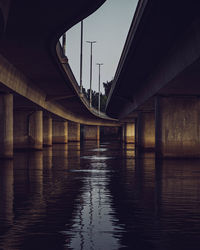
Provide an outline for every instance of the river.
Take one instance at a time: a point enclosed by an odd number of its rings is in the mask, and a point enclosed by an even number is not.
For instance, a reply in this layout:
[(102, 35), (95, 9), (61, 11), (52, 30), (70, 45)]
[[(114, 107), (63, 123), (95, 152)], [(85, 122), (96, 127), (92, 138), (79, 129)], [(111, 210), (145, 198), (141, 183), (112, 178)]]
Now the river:
[(128, 147), (119, 142), (109, 141), (111, 142), (95, 142), (73, 143), (53, 145), (53, 148), (46, 148), (42, 151), (30, 152), (15, 152), (13, 160), (0, 160), (0, 250), (15, 250), (22, 249), (33, 250), (43, 249), (54, 250), (58, 249), (111, 250), (123, 249), (146, 250), (175, 250), (179, 249), (186, 250), (200, 249), (200, 160), (155, 160), (154, 152), (136, 153), (133, 145)]

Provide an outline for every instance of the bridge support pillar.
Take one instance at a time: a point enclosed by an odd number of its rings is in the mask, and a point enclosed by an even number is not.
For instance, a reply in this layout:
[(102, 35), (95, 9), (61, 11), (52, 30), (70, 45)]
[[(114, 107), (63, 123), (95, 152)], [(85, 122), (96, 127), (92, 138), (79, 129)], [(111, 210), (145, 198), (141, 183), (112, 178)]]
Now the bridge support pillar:
[(43, 118), (43, 145), (46, 146), (52, 146), (52, 118), (48, 116), (46, 117), (45, 115)]
[(53, 143), (68, 143), (68, 122), (66, 121), (61, 121), (53, 120), (53, 130), (52, 128), (53, 134)]
[(140, 149), (154, 149), (155, 147), (155, 113), (153, 112), (140, 112), (138, 116), (137, 125), (137, 145), (138, 145)]
[(19, 110), (21, 111), (15, 111), (14, 114), (14, 148), (17, 149), (30, 149), (41, 150), (43, 147), (43, 112), (41, 111), (23, 111)]
[(71, 141), (75, 141), (79, 142), (80, 140), (80, 125), (79, 123), (69, 122), (68, 125), (68, 137), (69, 135), (68, 140)]
[(13, 156), (13, 95), (11, 94), (0, 94), (0, 146), (0, 158), (12, 158)]
[(156, 153), (157, 157), (174, 158), (189, 158), (200, 157), (200, 99), (197, 97), (184, 96), (170, 97), (162, 97), (158, 96), (156, 99)]
[(96, 126), (84, 125), (84, 140), (96, 140), (96, 141), (100, 140), (100, 126)]
[(122, 133), (123, 141), (126, 143), (135, 143), (135, 123), (133, 122), (128, 122), (123, 125)]

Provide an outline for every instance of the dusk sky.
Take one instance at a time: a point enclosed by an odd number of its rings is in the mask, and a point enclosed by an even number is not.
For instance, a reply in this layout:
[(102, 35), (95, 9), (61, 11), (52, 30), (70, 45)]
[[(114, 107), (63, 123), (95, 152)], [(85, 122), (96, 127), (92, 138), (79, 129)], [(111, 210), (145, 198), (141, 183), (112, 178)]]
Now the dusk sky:
[[(101, 68), (101, 92), (105, 92), (103, 90), (102, 82), (111, 81), (114, 77), (115, 73), (123, 48), (137, 4), (138, 0), (107, 0), (96, 12), (84, 20), (83, 55), (83, 85), (87, 90), (89, 87), (90, 59), (90, 44), (86, 43), (86, 41), (97, 41), (97, 43), (93, 45), (93, 72), (92, 89), (98, 92), (98, 67), (95, 63), (101, 63), (105, 64)], [(66, 54), (69, 60), (69, 63), (76, 78), (79, 85), (80, 73), (80, 23), (79, 23), (67, 31), (67, 41)]]

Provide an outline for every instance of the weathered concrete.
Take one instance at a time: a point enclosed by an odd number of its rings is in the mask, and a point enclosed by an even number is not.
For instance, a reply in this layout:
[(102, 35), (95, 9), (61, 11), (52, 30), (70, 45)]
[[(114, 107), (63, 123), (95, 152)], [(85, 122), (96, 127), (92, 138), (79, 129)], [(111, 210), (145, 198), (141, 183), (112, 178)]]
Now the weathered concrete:
[[(175, 0), (172, 7), (169, 1), (154, 1), (150, 5), (148, 1), (141, 1), (138, 5), (121, 57), (109, 96), (107, 106), (106, 113), (114, 117), (118, 117), (123, 118), (133, 111), (137, 109), (156, 94), (167, 95), (169, 92), (174, 95), (182, 94), (189, 95), (195, 95), (200, 94), (200, 87), (199, 82), (200, 76), (199, 72), (200, 64), (200, 22), (198, 10), (200, 6), (200, 2), (196, 0), (190, 4), (186, 1), (181, 1), (181, 9), (180, 6), (180, 1)], [(189, 67), (194, 68), (188, 74), (187, 78), (183, 76), (183, 81), (179, 81), (181, 76)], [(148, 17), (145, 13), (151, 13)], [(133, 68), (136, 73), (133, 74)]]
[(68, 122), (66, 121), (61, 121), (53, 120), (53, 130), (52, 128), (53, 132), (53, 143), (67, 143), (68, 141)]
[(99, 140), (100, 138), (100, 127), (98, 126), (91, 126), (85, 125), (84, 128), (84, 134), (83, 136), (84, 140)]
[(71, 141), (80, 141), (80, 124), (78, 123), (68, 122), (68, 140)]
[(43, 145), (46, 146), (52, 146), (52, 118), (48, 116), (49, 117), (44, 116), (43, 119)]
[(137, 123), (137, 146), (141, 149), (154, 149), (155, 147), (155, 113), (153, 112), (140, 112), (138, 116)]
[(135, 143), (135, 123), (133, 122), (131, 123), (125, 123), (124, 126), (123, 131), (124, 129), (123, 135), (124, 133), (124, 142), (127, 143)]
[(168, 157), (187, 158), (200, 157), (200, 126), (199, 128), (200, 120), (200, 99), (197, 97), (189, 97), (191, 96), (183, 97), (159, 97), (159, 95), (156, 99), (156, 153), (157, 157)]
[[(47, 85), (46, 92), (44, 90), (44, 83), (45, 82), (41, 81), (42, 88), (34, 83), (28, 78), (1, 55), (0, 56), (0, 66), (1, 70), (0, 79), (0, 91), (4, 90), (14, 92), (18, 94), (21, 98), (20, 103), (24, 106), (29, 105), (33, 108), (39, 106), (43, 109), (63, 119), (69, 120), (75, 122), (90, 125), (96, 125), (117, 126), (119, 125), (117, 121), (114, 121), (107, 118), (98, 118), (95, 114), (91, 113), (88, 107), (87, 108), (87, 103), (82, 103), (77, 109), (77, 105), (73, 106), (70, 102), (70, 98), (71, 92), (63, 96), (63, 92), (70, 91), (65, 81), (56, 85), (51, 82), (51, 78), (49, 78), (49, 70), (45, 70), (48, 77), (46, 81), (50, 83)], [(49, 91), (52, 95), (56, 93), (60, 87), (59, 94), (56, 95), (57, 99), (55, 97), (50, 98), (47, 94)], [(78, 95), (79, 91), (77, 89), (77, 103), (79, 103), (82, 97)], [(68, 103), (63, 104), (63, 99), (65, 99), (65, 103), (68, 99)], [(26, 103), (28, 99), (30, 102)], [(37, 55), (40, 55), (39, 51)]]
[(42, 118), (43, 112), (41, 111), (23, 111), (19, 110), (21, 111), (15, 111), (14, 114), (14, 148), (17, 149), (32, 149), (41, 150), (43, 147), (43, 116)]
[(13, 155), (13, 95), (11, 94), (0, 94), (0, 157), (3, 158), (11, 158)]

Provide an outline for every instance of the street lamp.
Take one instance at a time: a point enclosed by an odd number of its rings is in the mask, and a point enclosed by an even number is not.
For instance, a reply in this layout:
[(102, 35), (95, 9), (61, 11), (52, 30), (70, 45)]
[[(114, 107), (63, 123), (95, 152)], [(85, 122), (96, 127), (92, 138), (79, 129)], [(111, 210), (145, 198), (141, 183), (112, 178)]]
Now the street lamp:
[(85, 42), (90, 43), (91, 48), (90, 59), (90, 97), (89, 102), (91, 108), (92, 105), (92, 48), (94, 43), (96, 43), (96, 41), (87, 41)]
[(98, 110), (100, 115), (100, 79), (101, 69), (101, 65), (102, 67), (103, 63), (97, 63), (97, 64), (99, 67), (99, 87), (98, 85), (99, 88), (98, 89), (99, 93), (98, 98)]
[(82, 94), (82, 70), (83, 56), (83, 19), (81, 22), (81, 36), (80, 51), (80, 91)]

